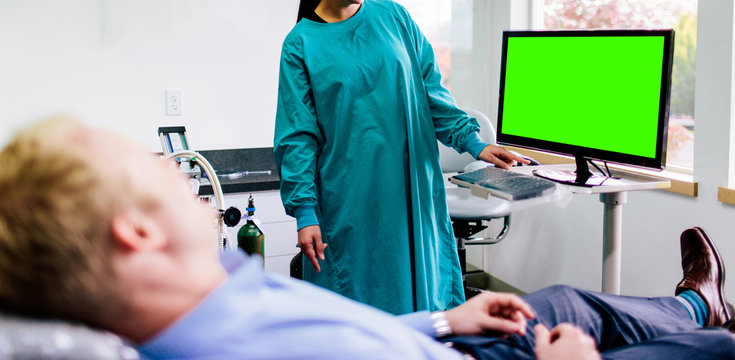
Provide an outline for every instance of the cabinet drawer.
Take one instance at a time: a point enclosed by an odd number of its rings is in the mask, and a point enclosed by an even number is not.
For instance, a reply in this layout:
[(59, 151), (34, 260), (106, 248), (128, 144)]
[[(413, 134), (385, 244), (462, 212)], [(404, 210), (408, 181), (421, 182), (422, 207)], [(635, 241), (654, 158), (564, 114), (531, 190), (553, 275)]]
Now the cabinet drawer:
[(269, 272), (274, 272), (286, 276), (290, 276), (290, 262), (294, 255), (285, 255), (283, 256), (274, 256), (265, 258), (265, 270)]
[(298, 253), (300, 250), (297, 244), (296, 221), (289, 221), (287, 222), (283, 222), (263, 224), (263, 230), (265, 234), (265, 253), (266, 257), (271, 256), (276, 256), (294, 254)]

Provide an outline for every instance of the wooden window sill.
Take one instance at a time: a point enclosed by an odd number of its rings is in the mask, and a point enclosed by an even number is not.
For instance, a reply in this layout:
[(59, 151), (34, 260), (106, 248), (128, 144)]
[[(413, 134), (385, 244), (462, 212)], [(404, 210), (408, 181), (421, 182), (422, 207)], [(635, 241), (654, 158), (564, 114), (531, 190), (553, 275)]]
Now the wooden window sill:
[[(693, 197), (698, 196), (698, 183), (694, 180), (692, 175), (667, 170), (659, 171), (648, 170), (637, 168), (613, 164), (609, 164), (609, 168), (619, 170), (667, 179), (671, 182), (671, 187), (662, 190)], [(572, 157), (509, 146), (504, 146), (505, 148), (522, 154), (530, 157), (542, 164), (561, 164), (574, 163), (574, 157)], [(722, 195), (717, 196), (720, 200), (731, 204), (735, 204), (735, 189), (720, 188), (721, 195), (723, 190), (728, 191), (730, 202), (722, 200)]]
[(735, 189), (727, 187), (719, 187), (718, 190), (718, 201), (729, 204), (734, 205), (735, 205)]

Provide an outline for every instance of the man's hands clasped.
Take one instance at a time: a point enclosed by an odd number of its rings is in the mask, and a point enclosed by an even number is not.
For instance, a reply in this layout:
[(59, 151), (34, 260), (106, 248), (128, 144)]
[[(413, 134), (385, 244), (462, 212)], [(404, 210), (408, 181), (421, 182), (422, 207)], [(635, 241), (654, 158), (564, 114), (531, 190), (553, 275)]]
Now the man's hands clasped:
[[(517, 334), (522, 336), (526, 335), (527, 321), (535, 318), (535, 313), (528, 303), (515, 294), (484, 292), (471, 298), (464, 304), (445, 312), (445, 316), (451, 328), (454, 335), (477, 335), (487, 332), (495, 332), (508, 336)], [(600, 360), (600, 355), (596, 348), (595, 340), (577, 327), (570, 324), (563, 323), (556, 326), (550, 332), (543, 324), (538, 324), (533, 328), (536, 340), (535, 352), (538, 359), (549, 360), (563, 359), (574, 360)]]

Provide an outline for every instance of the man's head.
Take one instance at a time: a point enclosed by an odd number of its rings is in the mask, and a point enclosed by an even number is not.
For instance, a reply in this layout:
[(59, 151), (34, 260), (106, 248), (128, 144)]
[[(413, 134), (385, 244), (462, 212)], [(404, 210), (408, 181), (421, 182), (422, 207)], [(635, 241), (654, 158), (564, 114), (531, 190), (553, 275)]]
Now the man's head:
[[(171, 167), (134, 144), (111, 133), (87, 127), (73, 120), (51, 119), (18, 133), (0, 153), (0, 290), (0, 305), (11, 310), (76, 319), (104, 327), (116, 318), (140, 305), (139, 289), (146, 286), (157, 291), (168, 286), (161, 278), (179, 270), (185, 276), (201, 267), (204, 274), (210, 274), (209, 266), (217, 261), (211, 209), (197, 202), (183, 178)], [(177, 279), (171, 279), (171, 284), (178, 284)]]

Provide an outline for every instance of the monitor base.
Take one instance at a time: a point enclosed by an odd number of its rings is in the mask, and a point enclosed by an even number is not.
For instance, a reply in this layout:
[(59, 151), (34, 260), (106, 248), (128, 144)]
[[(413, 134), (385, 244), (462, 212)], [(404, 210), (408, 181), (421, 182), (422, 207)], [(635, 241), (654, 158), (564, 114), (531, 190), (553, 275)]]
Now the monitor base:
[(559, 170), (534, 170), (533, 173), (537, 176), (553, 181), (572, 185), (588, 187), (608, 185), (613, 185), (619, 183), (620, 179), (592, 173), (582, 181), (579, 179), (576, 171)]
[(532, 173), (540, 177), (557, 182), (579, 186), (589, 187), (607, 185), (613, 185), (619, 183), (619, 178), (610, 177), (611, 174), (605, 174), (599, 167), (595, 166), (599, 171), (599, 173), (593, 173), (588, 166), (588, 162), (592, 163), (582, 155), (577, 154), (575, 158), (576, 171), (562, 170), (536, 170)]

